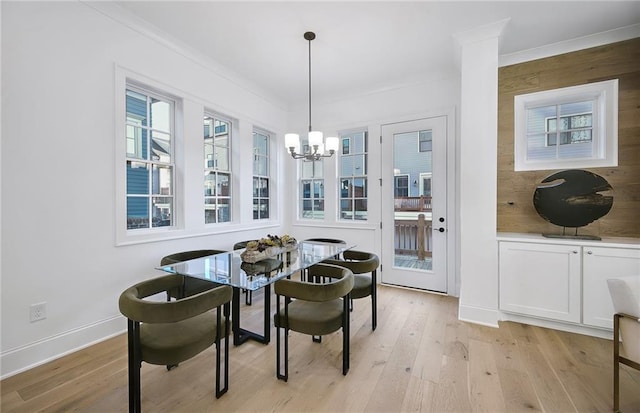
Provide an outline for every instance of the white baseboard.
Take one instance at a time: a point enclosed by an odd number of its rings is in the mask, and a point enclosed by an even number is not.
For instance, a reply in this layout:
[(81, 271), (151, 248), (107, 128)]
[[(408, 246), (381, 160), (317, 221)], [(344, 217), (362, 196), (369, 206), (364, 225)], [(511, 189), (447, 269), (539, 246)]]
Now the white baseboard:
[(478, 324), (491, 327), (498, 328), (499, 313), (497, 310), (460, 304), (458, 311), (458, 319), (462, 321)]
[(501, 315), (501, 320), (506, 321), (511, 321), (557, 330), (580, 334), (601, 338), (612, 340), (613, 336), (612, 329), (605, 329), (578, 324), (557, 321), (533, 317), (524, 316), (512, 313), (502, 312)]
[(126, 331), (126, 319), (122, 316), (115, 317), (101, 321), (34, 342), (24, 346), (6, 351), (0, 354), (0, 379), (4, 379), (48, 362), (110, 338)]

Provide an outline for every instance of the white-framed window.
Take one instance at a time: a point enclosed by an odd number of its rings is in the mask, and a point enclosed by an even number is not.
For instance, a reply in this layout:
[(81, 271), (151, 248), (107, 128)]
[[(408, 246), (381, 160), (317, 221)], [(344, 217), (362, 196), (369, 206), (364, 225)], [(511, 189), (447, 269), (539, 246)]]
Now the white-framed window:
[(420, 186), (419, 188), (420, 192), (420, 196), (426, 196), (431, 197), (432, 195), (432, 173), (430, 172), (428, 173), (420, 173)]
[(419, 152), (431, 152), (432, 150), (432, 130), (424, 130), (419, 132)]
[(125, 163), (126, 173), (126, 225), (127, 232), (164, 227), (173, 227), (175, 223), (175, 193), (174, 184), (175, 166), (174, 145), (176, 104), (175, 99), (152, 90), (127, 82), (125, 94), (125, 135), (126, 159)]
[(325, 201), (323, 169), (324, 164), (322, 159), (318, 160), (303, 160), (300, 162), (301, 168), (300, 191), (300, 217), (303, 219), (317, 219), (321, 220), (325, 218)]
[(204, 202), (205, 224), (231, 222), (231, 189), (232, 175), (230, 158), (231, 146), (231, 132), (232, 126), (231, 121), (210, 113), (204, 113)]
[(270, 214), (270, 134), (264, 131), (258, 130), (253, 130), (253, 137), (253, 219), (257, 220), (270, 219)]
[(401, 175), (394, 175), (394, 197), (409, 197), (409, 174), (403, 174)]
[(516, 171), (617, 166), (617, 145), (618, 79), (515, 96), (514, 102), (515, 122), (514, 138), (515, 156), (514, 167)]
[(367, 131), (358, 131), (349, 133), (340, 134), (341, 146), (339, 149), (340, 154), (339, 163), (339, 202), (340, 206), (339, 217), (342, 220), (367, 220), (368, 209), (367, 208), (368, 184), (367, 180), (368, 166), (368, 152)]

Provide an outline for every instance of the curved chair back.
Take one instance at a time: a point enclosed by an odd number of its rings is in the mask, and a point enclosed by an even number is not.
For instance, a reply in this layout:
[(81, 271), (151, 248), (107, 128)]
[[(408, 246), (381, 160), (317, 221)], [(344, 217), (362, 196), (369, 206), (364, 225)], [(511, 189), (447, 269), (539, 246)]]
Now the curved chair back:
[[(313, 336), (313, 342), (321, 342), (321, 338), (316, 340), (314, 336), (320, 336), (334, 332), (342, 328), (343, 342), (343, 375), (346, 375), (349, 369), (349, 295), (354, 283), (353, 273), (349, 269), (337, 266), (325, 264), (318, 264), (310, 268), (311, 277), (329, 278), (333, 281), (324, 284), (320, 284), (288, 279), (278, 280), (275, 284), (275, 289), (277, 300), (277, 308), (274, 320), (277, 336), (277, 378), (288, 381), (288, 338), (290, 330)], [(284, 356), (281, 358), (281, 329), (284, 329)], [(284, 297), (284, 308), (281, 308), (281, 297)], [(284, 367), (282, 362), (284, 358)]]
[[(351, 270), (354, 274), (355, 284), (351, 294), (351, 300), (355, 299), (364, 298), (370, 295), (372, 302), (372, 330), (375, 330), (377, 326), (377, 269), (379, 266), (379, 259), (377, 255), (369, 252), (354, 250), (343, 251), (343, 260), (330, 259), (324, 260), (323, 263), (342, 266)], [(365, 275), (370, 273), (371, 275)]]
[[(174, 301), (157, 301), (144, 299), (159, 293), (179, 288), (183, 281), (183, 276), (171, 274), (141, 282), (123, 291), (119, 298), (119, 310), (128, 318), (128, 353), (129, 411), (134, 412), (141, 412), (141, 380), (140, 371), (142, 362), (159, 365), (166, 365), (168, 370), (193, 357), (215, 344), (216, 348), (216, 398), (228, 391), (229, 323), (230, 304), (233, 289), (229, 286), (218, 286), (186, 298)], [(221, 345), (224, 336), (224, 373), (221, 377)]]

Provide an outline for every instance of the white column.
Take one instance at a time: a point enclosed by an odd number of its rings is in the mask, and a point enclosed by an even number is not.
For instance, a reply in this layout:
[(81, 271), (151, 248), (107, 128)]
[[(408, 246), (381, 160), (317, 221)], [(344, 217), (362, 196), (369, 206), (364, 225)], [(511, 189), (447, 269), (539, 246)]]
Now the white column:
[(460, 275), (461, 285), (459, 309), (459, 319), (497, 327), (498, 315), (498, 260), (496, 234), (497, 154), (497, 80), (499, 36), (508, 20), (506, 20), (456, 35), (461, 47), (461, 79), (460, 182)]

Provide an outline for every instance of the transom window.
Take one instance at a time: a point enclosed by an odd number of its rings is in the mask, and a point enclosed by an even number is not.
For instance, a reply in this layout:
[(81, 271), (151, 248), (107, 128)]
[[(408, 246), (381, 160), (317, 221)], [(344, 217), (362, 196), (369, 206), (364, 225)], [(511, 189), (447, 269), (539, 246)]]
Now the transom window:
[(231, 222), (231, 180), (230, 153), (230, 140), (231, 122), (211, 114), (204, 114), (204, 201), (205, 223)]
[(569, 168), (579, 168), (613, 166), (617, 166), (617, 99), (618, 79), (516, 96), (515, 101), (515, 171)]
[(175, 101), (170, 98), (127, 84), (126, 95), (126, 200), (127, 230), (134, 230), (174, 226), (174, 162), (173, 149)]
[(339, 180), (340, 219), (345, 220), (367, 220), (367, 194), (368, 190), (367, 183), (367, 157), (368, 151), (366, 130), (345, 134), (341, 134), (340, 138), (342, 143), (342, 147), (340, 155), (339, 168), (340, 173)]

